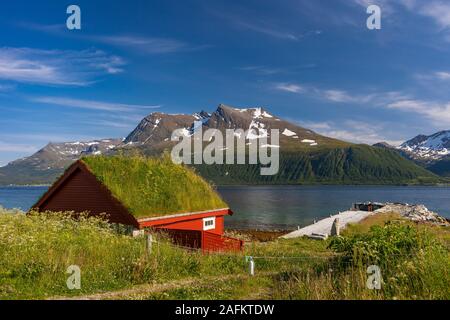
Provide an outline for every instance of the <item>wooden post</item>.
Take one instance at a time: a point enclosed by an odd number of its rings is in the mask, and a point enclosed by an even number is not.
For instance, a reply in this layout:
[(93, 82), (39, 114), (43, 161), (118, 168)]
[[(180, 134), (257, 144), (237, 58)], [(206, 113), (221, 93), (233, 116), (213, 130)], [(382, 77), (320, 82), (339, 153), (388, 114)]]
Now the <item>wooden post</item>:
[(335, 218), (334, 222), (333, 222), (330, 234), (332, 236), (340, 236), (340, 226), (339, 222), (340, 222), (339, 218)]
[(150, 255), (152, 252), (152, 245), (153, 239), (152, 234), (147, 234), (147, 238), (146, 245), (147, 253)]
[(255, 264), (252, 256), (247, 256), (246, 259), (247, 262), (249, 262), (249, 274), (252, 276), (254, 276)]
[(251, 259), (250, 262), (250, 275), (253, 276), (254, 276), (254, 274), (255, 264), (253, 259)]

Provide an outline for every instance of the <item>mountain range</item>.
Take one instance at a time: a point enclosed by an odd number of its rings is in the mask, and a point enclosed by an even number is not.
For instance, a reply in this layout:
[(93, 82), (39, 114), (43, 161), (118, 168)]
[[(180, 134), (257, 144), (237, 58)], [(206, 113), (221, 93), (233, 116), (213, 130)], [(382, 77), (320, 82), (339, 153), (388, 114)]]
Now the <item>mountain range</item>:
[(205, 130), (211, 128), (217, 129), (223, 132), (227, 129), (255, 129), (255, 133), (247, 136), (248, 144), (253, 143), (260, 137), (270, 136), (270, 129), (278, 129), (280, 133), (280, 170), (275, 176), (260, 176), (260, 165), (194, 165), (195, 169), (207, 179), (217, 184), (312, 184), (316, 183), (339, 184), (420, 184), (444, 182), (443, 178), (437, 176), (412, 159), (412, 155), (416, 145), (432, 148), (442, 144), (426, 144), (424, 139), (417, 139), (398, 149), (387, 145), (378, 144), (374, 146), (355, 144), (324, 136), (280, 118), (263, 108), (252, 108), (240, 109), (221, 104), (213, 113), (203, 111), (191, 115), (185, 114), (168, 114), (156, 112), (146, 116), (125, 139), (109, 139), (87, 142), (50, 143), (32, 156), (14, 161), (0, 169), (0, 185), (11, 184), (49, 184), (72, 162), (82, 156), (87, 155), (139, 152), (148, 155), (158, 155), (172, 147), (176, 143), (169, 140), (174, 129), (183, 129), (186, 135), (192, 134), (195, 129), (194, 122), (200, 120)]
[(413, 161), (419, 165), (438, 175), (446, 177), (450, 177), (450, 130), (444, 130), (446, 131), (441, 131), (428, 136), (426, 135), (418, 135), (397, 147), (388, 144), (384, 142), (378, 143), (373, 146), (376, 146), (386, 148), (397, 151), (402, 156)]
[(17, 185), (32, 184), (48, 184), (52, 182), (73, 162), (83, 156), (94, 155), (98, 155), (111, 150), (122, 144), (122, 139), (104, 139), (86, 142), (74, 141), (76, 142), (54, 143), (50, 143), (31, 156), (19, 159), (9, 163), (7, 166), (0, 168), (0, 185), (19, 184)]

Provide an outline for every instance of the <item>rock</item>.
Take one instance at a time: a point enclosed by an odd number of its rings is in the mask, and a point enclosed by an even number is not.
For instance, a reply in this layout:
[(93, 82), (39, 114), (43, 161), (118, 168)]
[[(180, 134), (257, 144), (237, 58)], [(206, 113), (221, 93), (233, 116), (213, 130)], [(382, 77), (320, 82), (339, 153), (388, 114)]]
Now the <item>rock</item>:
[(450, 225), (448, 221), (444, 218), (440, 216), (435, 212), (431, 211), (422, 204), (416, 205), (405, 204), (393, 203), (387, 203), (384, 207), (376, 211), (377, 213), (388, 212), (394, 212), (400, 214), (401, 216), (413, 221), (420, 222), (429, 222), (434, 224), (445, 225)]
[(324, 240), (328, 239), (328, 234), (313, 233), (309, 235), (308, 234), (308, 238), (309, 238), (317, 240)]

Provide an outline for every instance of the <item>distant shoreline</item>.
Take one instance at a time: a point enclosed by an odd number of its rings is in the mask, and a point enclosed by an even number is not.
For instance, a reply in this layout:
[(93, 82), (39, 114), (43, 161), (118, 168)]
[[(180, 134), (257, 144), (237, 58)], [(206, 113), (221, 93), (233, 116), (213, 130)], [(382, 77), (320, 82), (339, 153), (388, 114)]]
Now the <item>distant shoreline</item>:
[[(357, 184), (319, 183), (313, 183), (309, 184), (230, 184), (216, 185), (214, 186), (219, 188), (236, 187), (286, 187), (309, 186), (341, 186), (346, 187), (350, 186), (355, 187), (369, 187), (367, 186), (376, 187), (387, 187), (385, 186), (394, 187), (438, 187), (449, 188), (450, 184), (414, 184)], [(9, 185), (0, 185), (0, 188), (17, 187), (51, 187), (53, 184), (30, 184), (24, 185), (13, 184)]]
[(441, 187), (446, 188), (450, 187), (450, 183), (442, 184), (443, 183), (437, 184), (344, 184), (322, 183), (314, 183), (310, 184), (231, 184), (215, 185), (215, 187), (221, 187), (219, 188), (228, 187), (261, 187), (276, 186), (285, 187), (308, 186), (341, 186), (345, 187), (349, 186), (358, 187), (369, 187), (367, 186), (376, 187), (387, 187), (385, 186), (394, 187)]
[(49, 187), (52, 185), (50, 184), (39, 184), (35, 185), (0, 185), (0, 188), (17, 187), (24, 187), (22, 188), (31, 187)]

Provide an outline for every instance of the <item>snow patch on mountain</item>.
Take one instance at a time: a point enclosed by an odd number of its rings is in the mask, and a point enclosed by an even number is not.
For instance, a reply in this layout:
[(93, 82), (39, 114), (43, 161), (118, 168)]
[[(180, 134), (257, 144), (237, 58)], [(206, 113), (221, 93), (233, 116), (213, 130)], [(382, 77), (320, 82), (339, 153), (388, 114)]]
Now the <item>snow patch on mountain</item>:
[(250, 125), (249, 128), (248, 133), (246, 138), (250, 140), (251, 140), (268, 137), (268, 131), (263, 127), (265, 127), (264, 123), (263, 123), (253, 120)]
[(421, 135), (417, 136), (412, 139), (407, 141), (399, 146), (398, 149), (405, 151), (411, 154), (416, 158), (422, 158), (432, 160), (437, 160), (446, 156), (450, 155), (450, 130), (446, 131), (441, 131), (429, 136)]
[(316, 146), (319, 144), (314, 140), (308, 139), (304, 139), (300, 142), (305, 143), (307, 143), (311, 146)]
[(286, 128), (285, 128), (283, 132), (281, 133), (284, 135), (290, 137), (292, 137), (298, 135), (294, 132)]
[(242, 113), (245, 112), (251, 112), (252, 114), (253, 119), (273, 118), (275, 117), (269, 113), (261, 108), (262, 107), (258, 107), (254, 108), (242, 108), (244, 109), (235, 108), (233, 109)]

